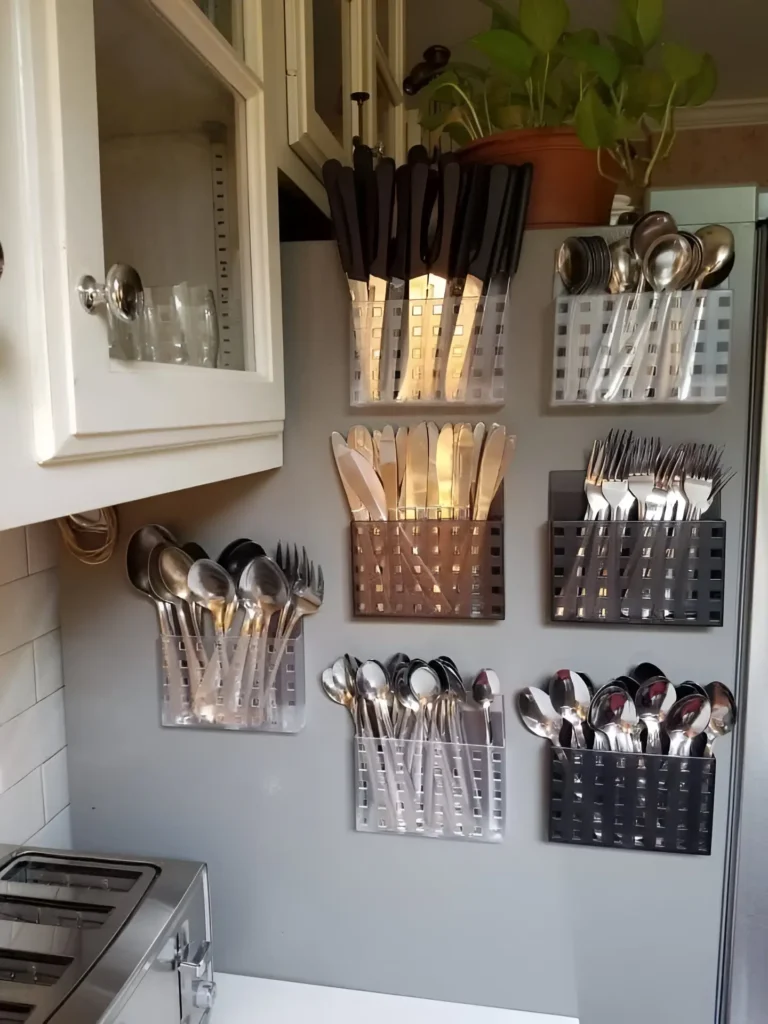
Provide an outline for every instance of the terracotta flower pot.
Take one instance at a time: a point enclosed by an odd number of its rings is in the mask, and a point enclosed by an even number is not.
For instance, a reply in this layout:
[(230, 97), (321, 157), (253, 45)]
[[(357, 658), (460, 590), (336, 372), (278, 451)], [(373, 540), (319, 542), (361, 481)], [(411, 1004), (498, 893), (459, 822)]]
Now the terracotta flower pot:
[(545, 128), (526, 130), (509, 130), (471, 142), (458, 151), (457, 155), (463, 163), (518, 164), (531, 162), (534, 171), (527, 226), (543, 228), (608, 225), (616, 185), (598, 172), (596, 152), (586, 149), (572, 128)]

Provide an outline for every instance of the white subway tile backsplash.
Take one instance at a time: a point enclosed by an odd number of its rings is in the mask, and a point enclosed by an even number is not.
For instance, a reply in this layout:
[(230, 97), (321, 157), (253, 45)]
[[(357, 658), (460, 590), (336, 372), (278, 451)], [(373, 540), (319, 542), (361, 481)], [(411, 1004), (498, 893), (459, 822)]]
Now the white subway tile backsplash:
[(0, 587), (0, 655), (47, 633), (59, 626), (58, 585), (55, 570), (51, 569), (17, 580)]
[(47, 847), (72, 848), (65, 732), (57, 570), (59, 533), (54, 521), (0, 533), (0, 843), (24, 843), (31, 840)]
[(0, 586), (27, 575), (27, 551), (24, 527), (11, 530), (0, 532)]
[(72, 848), (72, 837), (70, 808), (67, 807), (27, 841), (30, 845), (66, 850)]
[(0, 724), (5, 723), (33, 705), (37, 699), (36, 694), (34, 654), (32, 644), (26, 644), (21, 647), (0, 656)]
[(0, 727), (0, 793), (4, 792), (35, 768), (50, 758), (66, 745), (64, 717), (63, 690), (59, 690)]
[(0, 796), (0, 843), (24, 844), (31, 836), (43, 827), (45, 821), (40, 767), (35, 769)]
[(60, 536), (59, 530), (55, 521), (49, 521), (26, 526), (26, 542), (28, 566), (28, 573), (33, 574), (54, 567), (58, 561), (59, 540)]
[(41, 700), (50, 695), (63, 686), (61, 639), (60, 630), (56, 629), (33, 641), (37, 699)]
[(69, 794), (67, 759), (67, 752), (65, 747), (42, 765), (42, 781), (45, 819), (46, 823), (53, 818), (70, 803)]

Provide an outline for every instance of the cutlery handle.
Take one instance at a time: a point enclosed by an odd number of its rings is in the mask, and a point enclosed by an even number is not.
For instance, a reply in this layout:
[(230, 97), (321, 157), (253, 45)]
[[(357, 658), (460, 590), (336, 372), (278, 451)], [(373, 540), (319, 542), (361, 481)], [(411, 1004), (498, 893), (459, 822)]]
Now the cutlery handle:
[(483, 708), (485, 731), (485, 741), (487, 746), (493, 746), (493, 739), (491, 722), (490, 711), (489, 707), (485, 706)]
[(682, 734), (673, 734), (669, 736), (670, 743), (669, 750), (669, 756), (683, 756), (686, 742), (686, 737)]
[(586, 749), (586, 742), (581, 722), (577, 717), (570, 721), (572, 732), (572, 744), (573, 748)]
[(410, 213), (411, 181), (411, 170), (406, 164), (396, 169), (395, 184), (397, 203), (397, 212), (396, 231), (390, 267), (390, 278), (405, 280), (408, 276), (408, 256)]
[(660, 724), (657, 720), (645, 719), (644, 723), (646, 730), (646, 741), (645, 752), (649, 754), (661, 754), (662, 750)]
[(224, 652), (222, 648), (225, 642), (223, 635), (217, 631), (214, 643), (214, 651), (204, 673), (203, 678), (194, 699), (193, 709), (197, 718), (211, 723), (215, 722), (216, 704), (216, 694), (222, 677)]
[(459, 196), (461, 181), (461, 167), (453, 154), (445, 154), (440, 160), (440, 190), (438, 196), (438, 231), (431, 260), (430, 272), (447, 279), (450, 275), (452, 251), (454, 246), (454, 235), (457, 222)]
[(425, 243), (426, 227), (428, 223), (429, 211), (427, 201), (427, 189), (429, 178), (429, 166), (423, 163), (417, 163), (411, 167), (410, 194), (410, 242), (408, 258), (408, 274), (411, 279), (428, 273), (428, 266), (426, 260)]
[[(169, 611), (164, 602), (157, 600), (155, 603), (161, 640), (163, 648), (163, 658), (169, 687), (170, 705), (171, 714), (174, 721), (180, 721), (184, 715), (184, 710), (182, 697), (184, 692), (182, 671), (179, 659), (178, 641), (174, 638), (170, 623)], [(189, 662), (190, 649), (184, 640), (186, 654)], [(193, 696), (190, 686), (190, 701)]]
[(466, 277), (476, 240), (478, 229), (482, 222), (484, 205), (489, 185), (490, 166), (478, 164), (465, 168), (464, 173), (465, 181), (463, 185), (461, 201), (463, 207), (461, 225), (455, 257), (453, 274), (455, 278), (462, 279)]
[(514, 277), (519, 267), (532, 183), (533, 179), (533, 165), (525, 162), (518, 170), (514, 202), (517, 216), (513, 226), (508, 249), (506, 272)]
[(344, 206), (339, 187), (339, 177), (342, 167), (340, 161), (333, 159), (325, 162), (322, 169), (323, 179), (328, 197), (332, 220), (341, 262), (343, 270), (348, 277), (352, 277), (352, 259), (351, 248)]
[(480, 238), (480, 245), (469, 266), (469, 273), (480, 280), (487, 281), (490, 275), (492, 257), (509, 177), (510, 169), (507, 165), (499, 164), (491, 166), (489, 179), (484, 221)]
[(365, 267), (369, 270), (376, 254), (378, 223), (378, 201), (372, 149), (362, 143), (355, 146), (353, 153), (353, 159), (358, 215)]
[(367, 281), (367, 274), (358, 214), (354, 172), (351, 167), (342, 167), (338, 175), (338, 186), (346, 220), (351, 259), (349, 277), (354, 280)]
[(370, 268), (372, 276), (383, 279), (387, 278), (387, 271), (392, 223), (395, 181), (395, 161), (390, 158), (382, 158), (378, 163), (375, 174), (375, 178), (377, 201), (377, 227), (375, 255), (372, 260)]

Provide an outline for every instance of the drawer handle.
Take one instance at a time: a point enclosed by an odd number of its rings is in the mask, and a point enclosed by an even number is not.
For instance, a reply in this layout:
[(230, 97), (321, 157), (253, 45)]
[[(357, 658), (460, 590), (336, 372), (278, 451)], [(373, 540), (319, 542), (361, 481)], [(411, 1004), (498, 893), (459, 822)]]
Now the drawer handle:
[(133, 322), (141, 316), (144, 306), (144, 292), (140, 276), (132, 266), (125, 264), (114, 264), (108, 271), (104, 285), (99, 285), (91, 275), (85, 275), (79, 281), (77, 290), (81, 304), (88, 313), (93, 313), (100, 305), (106, 305), (113, 316), (124, 322)]

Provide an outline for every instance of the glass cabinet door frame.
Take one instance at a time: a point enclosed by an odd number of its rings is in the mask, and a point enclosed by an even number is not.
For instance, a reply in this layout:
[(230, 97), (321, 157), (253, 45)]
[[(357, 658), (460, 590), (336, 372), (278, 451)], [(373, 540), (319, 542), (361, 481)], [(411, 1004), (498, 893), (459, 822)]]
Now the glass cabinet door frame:
[(356, 130), (351, 93), (357, 90), (354, 83), (360, 80), (353, 67), (354, 54), (359, 50), (357, 26), (352, 7), (358, 0), (342, 0), (342, 95), (347, 98), (343, 108), (343, 146), (334, 135), (317, 112), (315, 100), (315, 50), (313, 12), (313, 0), (284, 0), (285, 22), (286, 77), (289, 144), (319, 177), (325, 160), (337, 159), (346, 164), (351, 163), (352, 137)]
[[(388, 0), (388, 38), (385, 42), (378, 37), (376, 19), (376, 0), (354, 0), (363, 7), (365, 45), (364, 50), (364, 88), (372, 96), (368, 104), (365, 140), (374, 148), (381, 142), (384, 147), (384, 155), (394, 158), (398, 165), (406, 160), (405, 129), (405, 110), (402, 84), (405, 73), (405, 0)], [(378, 123), (378, 93), (381, 83), (384, 87), (391, 110), (385, 135)]]
[(284, 412), (277, 204), (268, 200), (260, 0), (244, 5), (244, 60), (191, 0), (146, 0), (236, 95), (238, 126), (238, 201), (241, 219), (245, 371), (110, 360), (106, 317), (101, 310), (90, 316), (80, 304), (76, 288), (83, 274), (104, 281), (104, 244), (101, 212), (95, 38), (93, 0), (11, 0), (17, 64), (18, 158), (23, 166), (21, 205), (30, 241), (25, 254), (25, 306), (33, 370), (32, 390), (37, 462), (47, 463), (280, 434)]

